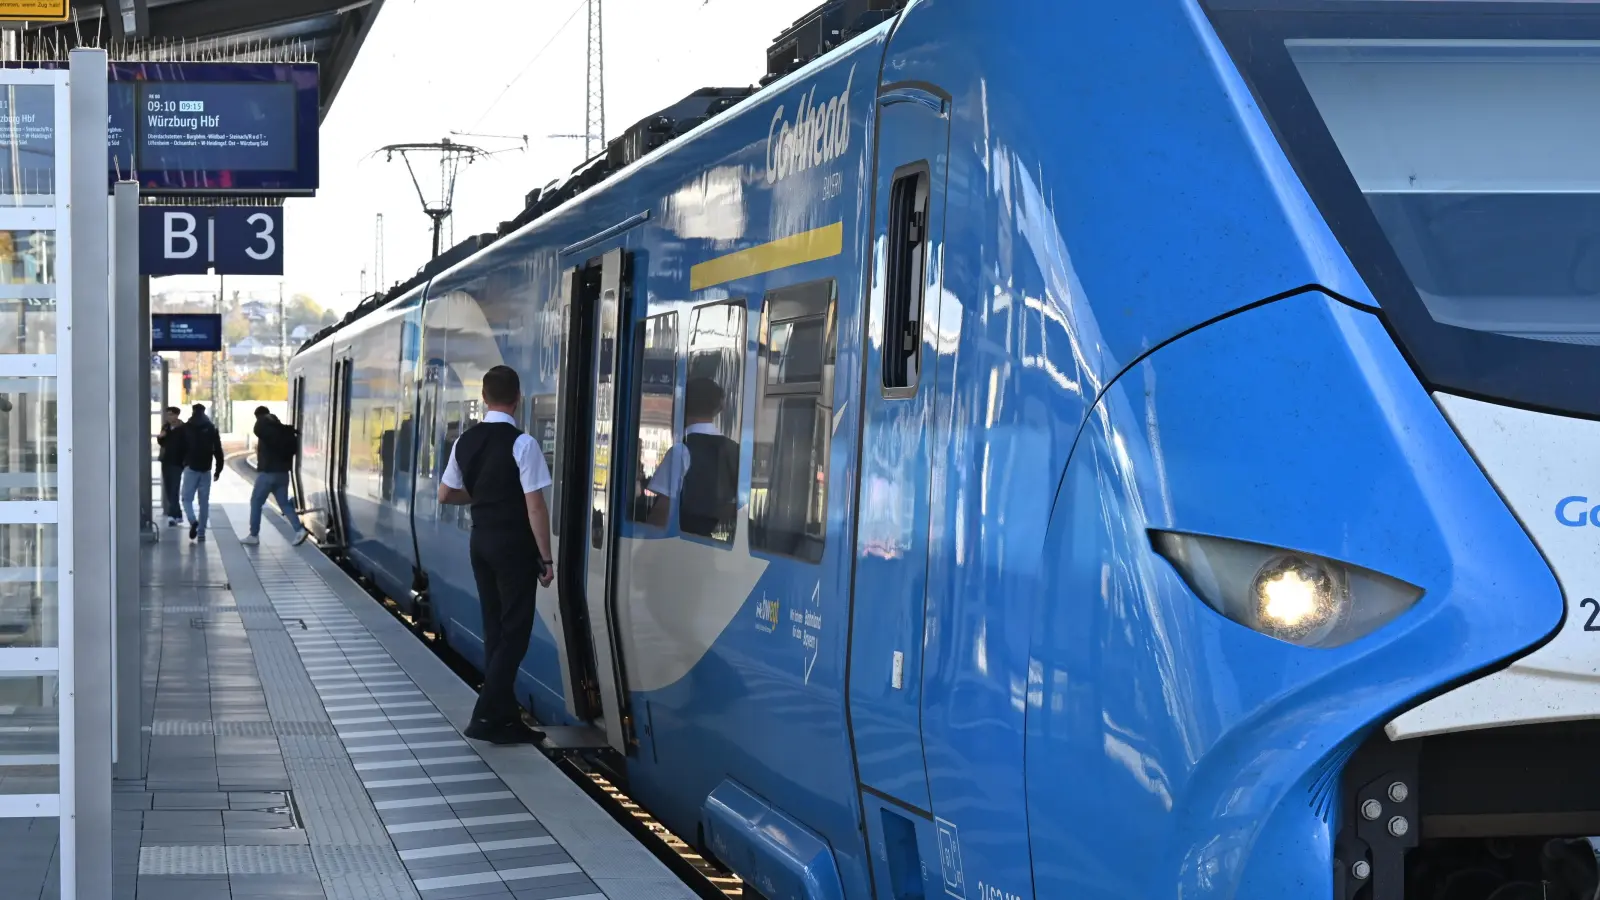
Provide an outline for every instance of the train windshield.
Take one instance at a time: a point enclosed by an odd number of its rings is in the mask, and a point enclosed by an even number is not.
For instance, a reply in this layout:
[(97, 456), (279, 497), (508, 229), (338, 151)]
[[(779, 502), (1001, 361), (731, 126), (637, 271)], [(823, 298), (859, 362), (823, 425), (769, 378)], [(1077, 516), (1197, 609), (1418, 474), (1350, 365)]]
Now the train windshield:
[(1361, 193), (1431, 316), (1442, 323), (1530, 339), (1600, 346), (1600, 107), (1600, 44), (1546, 46), (1482, 43), (1291, 41), (1288, 51)]
[(1215, 19), (1302, 179), (1382, 305), (1384, 313), (1426, 380), (1436, 387), (1565, 411), (1600, 415), (1600, 15), (1600, 3), (1401, 2), (1362, 4), (1363, 13), (1261, 12), (1222, 14)]

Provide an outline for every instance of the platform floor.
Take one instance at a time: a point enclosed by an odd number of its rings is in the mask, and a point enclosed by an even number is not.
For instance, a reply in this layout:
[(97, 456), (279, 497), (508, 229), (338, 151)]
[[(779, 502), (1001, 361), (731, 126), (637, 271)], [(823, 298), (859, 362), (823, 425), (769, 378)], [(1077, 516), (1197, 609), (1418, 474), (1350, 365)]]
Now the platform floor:
[[(143, 614), (147, 639), (144, 662), (146, 779), (118, 783), (115, 796), (116, 900), (367, 900), (371, 898), (518, 898), (522, 900), (686, 900), (696, 895), (537, 750), (477, 744), (461, 737), (476, 694), (313, 546), (291, 547), (283, 520), (269, 513), (257, 548), (239, 544), (249, 513), (242, 500), (242, 484), (231, 471), (213, 498), (211, 533), (205, 545), (189, 543), (186, 529), (163, 528), (162, 541), (147, 546)], [(5, 897), (54, 898), (55, 820), (0, 820), (0, 844), (21, 852), (0, 854), (0, 883)]]

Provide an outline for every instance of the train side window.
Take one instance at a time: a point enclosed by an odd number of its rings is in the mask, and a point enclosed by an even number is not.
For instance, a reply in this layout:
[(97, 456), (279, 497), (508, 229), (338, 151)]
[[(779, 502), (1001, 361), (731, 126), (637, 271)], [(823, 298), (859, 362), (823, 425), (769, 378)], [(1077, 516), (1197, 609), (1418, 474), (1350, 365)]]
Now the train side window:
[(904, 167), (896, 172), (889, 202), (884, 294), (884, 313), (882, 343), (882, 385), (887, 395), (914, 395), (920, 376), (922, 342), (922, 322), (927, 283), (929, 171), (926, 161)]
[(836, 346), (836, 283), (827, 279), (773, 291), (765, 297), (758, 362), (760, 394), (757, 408), (749, 509), (751, 548), (812, 563), (821, 562), (825, 546), (827, 519), (827, 484), (833, 420), (833, 386)]
[(743, 299), (704, 305), (690, 313), (683, 427), (677, 444), (667, 450), (647, 486), (658, 498), (651, 511), (658, 521), (669, 523), (676, 514), (680, 532), (731, 545), (736, 533), (740, 468), (741, 407), (745, 360), (748, 345), (747, 314)]
[(673, 446), (677, 416), (678, 354), (678, 313), (668, 313), (645, 320), (636, 340), (635, 363), (638, 376), (634, 415), (638, 424), (636, 447), (637, 457), (631, 507), (632, 520), (666, 527), (672, 502), (659, 491), (663, 484), (652, 485), (658, 475), (665, 481), (671, 474), (662, 471), (662, 464)]

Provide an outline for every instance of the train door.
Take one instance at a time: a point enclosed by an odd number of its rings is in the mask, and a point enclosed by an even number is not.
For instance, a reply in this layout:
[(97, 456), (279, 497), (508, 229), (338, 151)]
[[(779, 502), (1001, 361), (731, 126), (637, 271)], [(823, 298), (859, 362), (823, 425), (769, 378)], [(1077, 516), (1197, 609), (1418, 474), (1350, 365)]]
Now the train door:
[(626, 755), (632, 737), (624, 694), (626, 688), (616, 629), (615, 578), (619, 540), (618, 515), (625, 505), (617, 499), (615, 463), (623, 406), (619, 399), (623, 310), (627, 310), (631, 256), (616, 249), (569, 272), (562, 306), (567, 332), (557, 438), (557, 467), (561, 473), (555, 513), (563, 539), (556, 549), (561, 626), (572, 716), (604, 727), (607, 745)]
[[(303, 375), (296, 375), (291, 382), (290, 403), (290, 424), (302, 435), (302, 446), (305, 432), (304, 405), (305, 379)], [(303, 454), (297, 453), (294, 458), (291, 474), (293, 500), (299, 508), (298, 512), (305, 513), (307, 505), (301, 477), (301, 468), (303, 461)]]
[(925, 813), (931, 808), (920, 726), (922, 656), (931, 490), (930, 443), (935, 426), (933, 371), (924, 371), (924, 346), (935, 335), (949, 137), (949, 98), (920, 86), (884, 89), (879, 98), (872, 279), (864, 372), (863, 425), (848, 683), (849, 707), (858, 771), (864, 789)]
[(348, 542), (348, 512), (346, 504), (347, 478), (349, 467), (349, 446), (353, 364), (350, 358), (335, 358), (332, 398), (333, 406), (329, 479), (330, 511), (336, 546), (343, 548)]

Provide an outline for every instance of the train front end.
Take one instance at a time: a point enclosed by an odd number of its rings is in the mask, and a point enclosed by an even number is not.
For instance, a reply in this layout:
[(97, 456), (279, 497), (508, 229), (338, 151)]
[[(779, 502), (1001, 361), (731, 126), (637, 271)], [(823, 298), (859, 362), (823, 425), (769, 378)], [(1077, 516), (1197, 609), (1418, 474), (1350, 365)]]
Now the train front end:
[[(1208, 18), (1292, 170), (1371, 297), (1341, 297), (1347, 309), (1374, 303), (1373, 317), (1328, 313), (1314, 330), (1285, 311), (1274, 328), (1258, 317), (1235, 342), (1297, 342), (1309, 374), (1303, 391), (1273, 390), (1302, 417), (1343, 417), (1342, 425), (1381, 438), (1340, 443), (1333, 471), (1399, 485), (1382, 499), (1351, 483), (1353, 502), (1395, 504), (1389, 512), (1351, 519), (1325, 508), (1327, 527), (1376, 529), (1363, 538), (1308, 533), (1304, 546), (1355, 548), (1360, 564), (1154, 528), (1156, 551), (1213, 608), (1280, 643), (1338, 653), (1340, 647), (1372, 646), (1355, 671), (1328, 679), (1324, 722), (1381, 711), (1354, 740), (1325, 757), (1305, 781), (1306, 801), (1329, 825), (1335, 898), (1501, 900), (1600, 897), (1592, 835), (1600, 835), (1600, 2), (1392, 2), (1207, 3)], [(1249, 853), (1288, 851), (1296, 840), (1267, 825)], [(1319, 714), (1301, 698), (1283, 706), (1314, 735)], [(1397, 353), (1433, 408), (1414, 408), (1414, 389), (1386, 358)], [(1245, 885), (1270, 892), (1271, 863), (1258, 858)], [(1317, 388), (1318, 379), (1364, 386), (1362, 401)], [(1313, 332), (1331, 328), (1341, 349), (1325, 358)], [(1454, 442), (1471, 461), (1448, 460)]]

